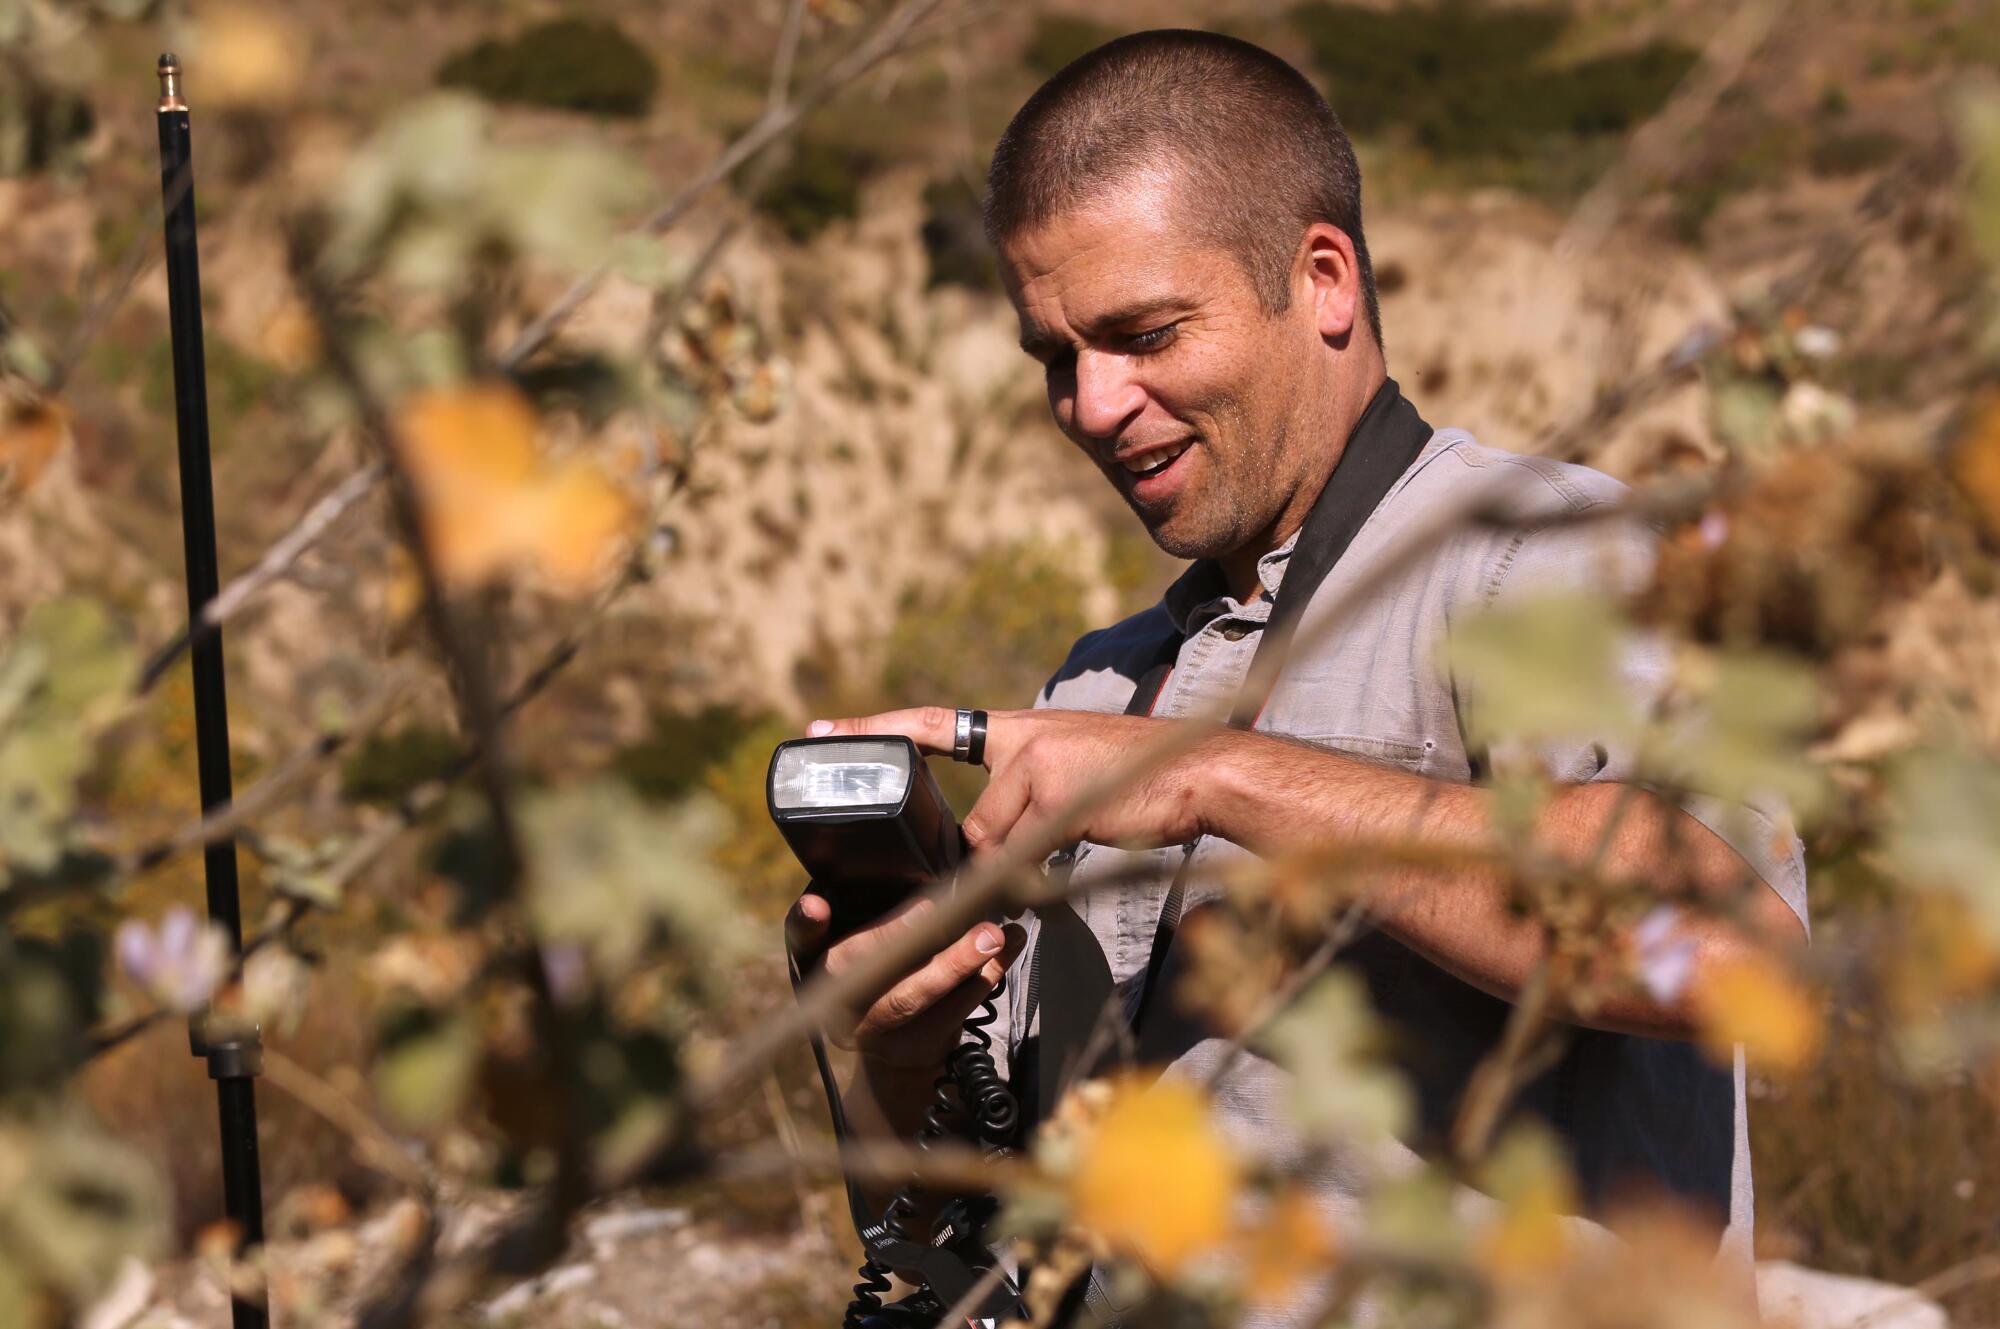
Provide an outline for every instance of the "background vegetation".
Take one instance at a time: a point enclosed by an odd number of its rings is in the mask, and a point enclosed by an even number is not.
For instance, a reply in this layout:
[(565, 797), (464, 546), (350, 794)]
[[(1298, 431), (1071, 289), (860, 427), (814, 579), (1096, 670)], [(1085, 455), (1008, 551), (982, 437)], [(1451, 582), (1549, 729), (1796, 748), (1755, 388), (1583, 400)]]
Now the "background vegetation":
[[(1807, 842), (1816, 942), (1806, 964), (1745, 973), (1708, 1034), (1751, 1048), (1761, 1254), (1927, 1287), (1965, 1324), (2000, 1323), (2000, 839), (2000, 434), (1992, 273), (2000, 255), (2000, 30), (1984, 0), (1817, 3), (991, 4), (973, 0), (547, 5), (0, 0), (0, 1156), (0, 1324), (218, 1322), (228, 1273), (211, 1086), (186, 1051), (185, 1011), (261, 1020), (272, 1062), (259, 1090), (272, 1243), (235, 1272), (266, 1284), (284, 1324), (446, 1322), (477, 1305), (520, 1325), (829, 1323), (854, 1251), (799, 1040), (764, 1037), (791, 1003), (772, 929), (801, 880), (762, 809), (769, 749), (812, 716), (959, 698), (1024, 705), (1079, 632), (1149, 602), (1172, 571), (1050, 426), (977, 229), (984, 154), (1035, 82), (1110, 34), (1172, 22), (1238, 31), (1312, 70), (1361, 143), (1393, 371), (1434, 420), (1618, 473), (1670, 531), (1660, 582), (1634, 605), (1534, 606), (1495, 625), (1481, 667), (1525, 696), (1600, 697), (1621, 620), (1670, 632), (1680, 662), (1665, 712), (1567, 714), (1648, 741), (1661, 784), (1788, 791)], [(1246, 1170), (1197, 1102), (1108, 1090), (1080, 1099), (1009, 1187), (1016, 1222), (1060, 1271), (1099, 1251), (1146, 1270), (1160, 1310), (1210, 1323), (1313, 1277), (1435, 1322), (1725, 1324), (1741, 1317), (1672, 1220), (1628, 1215), (1624, 1254), (1563, 1239), (1564, 1164), (1540, 1136), (1505, 1131), (1420, 1174), (1376, 1176), (1366, 1218), (1331, 1231), (1281, 1176)], [(188, 913), (202, 897), (184, 614), (153, 126), (153, 58), (172, 47), (186, 62), (195, 126), (221, 552), (250, 960), (238, 967)], [(1204, 944), (1203, 991), (1301, 1076), (1304, 1122), (1331, 1149), (1395, 1123), (1397, 1073), (1319, 943), (1365, 889), (1367, 860), (1294, 863), (1234, 884), (1240, 915)], [(1575, 951), (1635, 903), (1618, 882), (1558, 881), (1509, 842), (1519, 902)], [(1163, 1203), (1160, 1170), (1215, 1180)], [(1551, 723), (1531, 706), (1500, 717), (1517, 734)], [(1590, 1000), (1554, 974), (1556, 1014)]]

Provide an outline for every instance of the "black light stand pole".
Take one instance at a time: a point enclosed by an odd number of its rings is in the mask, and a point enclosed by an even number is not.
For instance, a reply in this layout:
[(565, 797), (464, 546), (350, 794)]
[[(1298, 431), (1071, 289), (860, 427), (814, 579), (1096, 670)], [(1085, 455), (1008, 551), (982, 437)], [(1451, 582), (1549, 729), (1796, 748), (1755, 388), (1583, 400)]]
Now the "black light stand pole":
[[(160, 57), (158, 122), (165, 218), (165, 239), (188, 600), (200, 794), (204, 815), (230, 803), (232, 796), (222, 634), (193, 634), (204, 609), (219, 590), (209, 443), (189, 111), (181, 96), (178, 59), (167, 53)], [(239, 1254), (264, 1242), (254, 1080), (261, 1069), (261, 1044), (255, 1027), (207, 1028), (199, 1016), (190, 1027), (191, 1051), (204, 1059), (217, 1086), (226, 1214), (236, 1228)], [(225, 930), (238, 951), (242, 943), (235, 840), (225, 835), (204, 848), (208, 916)], [(265, 1329), (269, 1319), (262, 1281), (254, 1294), (232, 1290), (233, 1329)]]

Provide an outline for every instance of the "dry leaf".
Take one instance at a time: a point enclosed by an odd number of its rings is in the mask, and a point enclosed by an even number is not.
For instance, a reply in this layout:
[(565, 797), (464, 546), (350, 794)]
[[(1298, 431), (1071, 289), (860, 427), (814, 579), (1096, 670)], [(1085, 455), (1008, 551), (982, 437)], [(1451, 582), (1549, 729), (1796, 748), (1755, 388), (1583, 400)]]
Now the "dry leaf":
[(67, 418), (60, 406), (47, 400), (30, 403), (12, 404), (0, 402), (0, 498), (13, 498), (31, 487), (68, 438)]
[(633, 518), (633, 504), (595, 464), (578, 458), (547, 464), (539, 456), (539, 423), (531, 405), (515, 389), (497, 383), (417, 393), (399, 413), (399, 438), (425, 511), (426, 533), (443, 578), (454, 587), (478, 585), (514, 567), (530, 567), (568, 589), (580, 589), (595, 577)]
[(303, 34), (287, 15), (271, 5), (221, 4), (205, 8), (199, 16), (188, 72), (188, 98), (202, 106), (233, 107), (267, 107), (286, 103), (294, 97), (307, 73), (307, 45)]
[(1337, 1251), (1333, 1234), (1310, 1192), (1294, 1185), (1276, 1196), (1268, 1218), (1246, 1237), (1248, 1264), (1245, 1289), (1252, 1300), (1266, 1303), (1283, 1301), (1305, 1280), (1325, 1269)]

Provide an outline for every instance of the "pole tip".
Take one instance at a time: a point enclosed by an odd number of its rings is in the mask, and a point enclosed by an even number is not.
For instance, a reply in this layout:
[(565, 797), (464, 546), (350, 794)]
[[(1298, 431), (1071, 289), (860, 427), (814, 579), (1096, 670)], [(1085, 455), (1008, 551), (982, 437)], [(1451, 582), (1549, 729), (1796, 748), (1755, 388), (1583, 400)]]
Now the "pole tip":
[(157, 70), (161, 86), (161, 94), (158, 108), (159, 112), (184, 111), (187, 107), (180, 94), (180, 66), (177, 56), (170, 51), (160, 55), (157, 64)]

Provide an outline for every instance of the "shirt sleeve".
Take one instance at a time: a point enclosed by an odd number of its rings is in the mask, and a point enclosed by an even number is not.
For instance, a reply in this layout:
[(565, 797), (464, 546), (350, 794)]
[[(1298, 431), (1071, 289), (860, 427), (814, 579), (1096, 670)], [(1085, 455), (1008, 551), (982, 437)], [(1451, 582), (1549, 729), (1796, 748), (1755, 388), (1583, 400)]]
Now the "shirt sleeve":
[[(1576, 590), (1596, 590), (1620, 598), (1634, 593), (1649, 580), (1657, 547), (1657, 536), (1639, 520), (1614, 517), (1552, 524), (1513, 533), (1483, 602), (1495, 606), (1522, 598)], [(1809, 928), (1803, 847), (1786, 804), (1774, 795), (1737, 803), (1694, 793), (1677, 797), (1678, 806), (1730, 846)], [(1507, 755), (1531, 755), (1558, 783), (1645, 783), (1629, 745), (1583, 738), (1511, 747)], [(1620, 642), (1619, 681), (1645, 715), (1657, 712), (1672, 682), (1671, 644), (1658, 635), (1633, 630)], [(1461, 720), (1478, 699), (1460, 689)]]

